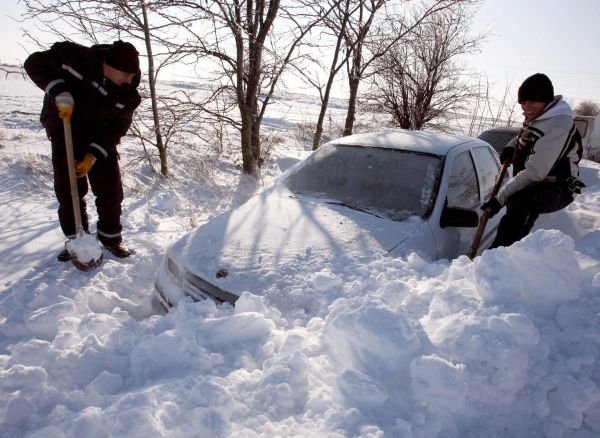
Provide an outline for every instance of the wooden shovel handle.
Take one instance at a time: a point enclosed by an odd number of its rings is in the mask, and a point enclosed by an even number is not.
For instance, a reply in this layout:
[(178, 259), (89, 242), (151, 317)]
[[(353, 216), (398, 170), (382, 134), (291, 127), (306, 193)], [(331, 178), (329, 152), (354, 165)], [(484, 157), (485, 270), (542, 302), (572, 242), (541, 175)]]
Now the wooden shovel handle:
[(81, 214), (76, 177), (72, 133), (70, 119), (65, 117), (63, 120), (63, 124), (65, 139), (65, 145), (67, 158), (67, 162), (73, 210), (74, 214), (76, 236), (83, 233)]
[[(484, 211), (480, 218), (479, 225), (474, 237), (472, 244), (468, 253), (468, 257), (472, 260), (476, 255), (486, 226), (489, 218), (488, 210), (484, 210)], [(494, 186), (490, 194), (488, 199), (495, 197), (499, 191), (500, 187), (505, 176), (508, 168), (510, 164), (508, 159), (503, 164)]]

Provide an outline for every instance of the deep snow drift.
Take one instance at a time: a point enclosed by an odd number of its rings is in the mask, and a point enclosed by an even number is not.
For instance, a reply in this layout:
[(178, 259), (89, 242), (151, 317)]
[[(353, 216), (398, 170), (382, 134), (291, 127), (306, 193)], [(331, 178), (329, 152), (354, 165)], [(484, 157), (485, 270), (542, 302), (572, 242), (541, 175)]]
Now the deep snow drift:
[[(138, 252), (134, 257), (120, 261), (106, 253), (102, 267), (86, 274), (54, 259), (63, 242), (56, 218), (48, 144), (36, 120), (42, 93), (30, 83), (13, 76), (0, 80), (0, 174), (0, 254), (0, 436), (72, 437), (132, 436), (271, 437), (275, 436), (364, 437), (454, 437), (509, 436), (590, 437), (600, 435), (600, 166), (587, 162), (584, 176), (589, 186), (567, 210), (540, 219), (537, 231), (512, 247), (488, 251), (475, 260), (427, 261), (414, 254), (405, 259), (378, 259), (356, 271), (334, 276), (325, 266), (304, 282), (273, 293), (268, 302), (261, 296), (244, 294), (235, 307), (185, 300), (164, 316), (151, 303), (154, 273), (166, 246), (191, 227), (248, 198), (258, 188), (240, 175), (236, 149), (220, 151), (209, 145), (179, 145), (170, 152), (174, 178), (165, 182), (150, 172), (137, 143), (128, 137), (120, 147), (126, 192), (123, 217), (127, 243)], [(272, 135), (284, 139), (274, 145), (261, 184), (266, 184), (305, 153), (293, 122), (312, 118), (318, 106), (282, 100), (271, 109)]]

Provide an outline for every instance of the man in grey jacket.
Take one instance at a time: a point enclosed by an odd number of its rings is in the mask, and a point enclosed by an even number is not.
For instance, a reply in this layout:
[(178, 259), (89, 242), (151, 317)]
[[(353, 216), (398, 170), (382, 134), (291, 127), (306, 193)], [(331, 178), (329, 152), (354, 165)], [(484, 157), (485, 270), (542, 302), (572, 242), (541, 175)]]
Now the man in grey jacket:
[(578, 164), (582, 155), (582, 144), (581, 137), (573, 122), (574, 113), (568, 104), (559, 96), (554, 96), (553, 84), (545, 74), (537, 73), (527, 78), (518, 90), (518, 101), (523, 110), (525, 121), (516, 143), (516, 147), (506, 147), (501, 154), (502, 163), (509, 159), (513, 166), (513, 179), (502, 188), (496, 196), (482, 205), (482, 209), (491, 217), (498, 213), (502, 206), (506, 205), (506, 213), (500, 222), (497, 235), (491, 247), (508, 246), (526, 236), (530, 231), (540, 214), (557, 211), (567, 206), (573, 201), (575, 193), (579, 193), (583, 184), (579, 179), (579, 171)]

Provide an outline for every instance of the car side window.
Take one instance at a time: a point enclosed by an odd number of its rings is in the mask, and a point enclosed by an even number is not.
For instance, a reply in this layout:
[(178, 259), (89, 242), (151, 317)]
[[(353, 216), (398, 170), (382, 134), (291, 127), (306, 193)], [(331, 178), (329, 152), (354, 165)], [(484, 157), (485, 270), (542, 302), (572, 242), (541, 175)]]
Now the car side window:
[(450, 207), (455, 207), (467, 209), (471, 209), (475, 207), (479, 204), (479, 187), (473, 161), (469, 151), (465, 151), (456, 156), (452, 164), (451, 173), (449, 178), (447, 194), (447, 205)]
[(499, 166), (490, 149), (484, 146), (472, 148), (473, 156), (477, 171), (482, 184), (482, 188), (485, 200), (489, 196), (495, 184), (495, 181), (499, 172)]

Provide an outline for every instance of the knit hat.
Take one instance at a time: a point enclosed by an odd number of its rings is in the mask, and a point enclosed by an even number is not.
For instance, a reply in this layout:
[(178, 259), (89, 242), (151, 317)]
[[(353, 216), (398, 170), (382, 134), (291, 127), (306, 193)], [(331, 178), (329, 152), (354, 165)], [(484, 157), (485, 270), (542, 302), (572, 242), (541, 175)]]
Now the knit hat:
[(109, 48), (105, 58), (105, 63), (117, 70), (127, 73), (137, 74), (139, 71), (139, 53), (131, 43), (130, 43), (119, 40), (114, 42)]
[(549, 78), (544, 74), (540, 73), (536, 73), (526, 79), (518, 89), (518, 102), (520, 103), (525, 100), (528, 100), (546, 103), (551, 102), (554, 98), (554, 92), (553, 85)]

